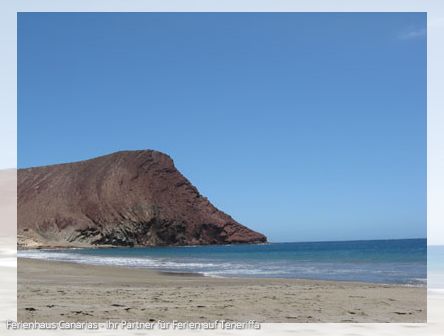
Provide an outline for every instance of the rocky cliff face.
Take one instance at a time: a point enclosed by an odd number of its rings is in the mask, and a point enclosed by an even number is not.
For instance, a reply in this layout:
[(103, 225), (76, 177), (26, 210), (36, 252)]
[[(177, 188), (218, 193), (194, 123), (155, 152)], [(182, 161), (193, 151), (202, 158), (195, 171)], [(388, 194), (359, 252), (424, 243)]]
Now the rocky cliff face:
[(94, 245), (139, 246), (252, 243), (266, 242), (266, 237), (241, 225), (228, 215), (215, 208), (175, 167), (170, 157), (157, 151), (144, 150), (119, 152), (89, 160), (79, 162), (18, 170), (18, 237), (19, 245), (31, 247), (52, 246), (87, 246)]

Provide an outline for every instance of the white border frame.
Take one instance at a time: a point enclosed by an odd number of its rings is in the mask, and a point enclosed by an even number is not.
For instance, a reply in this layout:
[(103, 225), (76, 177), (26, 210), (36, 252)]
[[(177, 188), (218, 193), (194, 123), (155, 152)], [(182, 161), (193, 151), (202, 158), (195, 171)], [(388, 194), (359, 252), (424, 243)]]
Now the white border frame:
[[(444, 97), (442, 93), (444, 88), (444, 43), (444, 1), (438, 0), (318, 0), (224, 0), (144, 0), (24, 0), (12, 1), (6, 0), (0, 4), (0, 41), (1, 45), (0, 62), (0, 169), (16, 168), (17, 152), (17, 104), (16, 19), (17, 12), (206, 12), (428, 12), (427, 83), (428, 87), (427, 138), (427, 187), (428, 245), (444, 245), (444, 208), (442, 204), (444, 197)], [(438, 302), (436, 308), (437, 323), (430, 323), (430, 318), (436, 314), (429, 309), (429, 321), (428, 325), (388, 324), (273, 324), (263, 324), (262, 331), (241, 331), (242, 334), (260, 334), (297, 332), (302, 335), (310, 333), (317, 335), (331, 335), (349, 333), (365, 335), (390, 334), (416, 335), (421, 334), (438, 335), (440, 330), (444, 330), (444, 324), (438, 324), (438, 318), (443, 311), (444, 300)], [(15, 250), (16, 213), (10, 205), (8, 215), (3, 221), (0, 233), (1, 250)], [(15, 315), (10, 307), (6, 310), (0, 305), (2, 322), (7, 318), (15, 320)], [(1, 292), (2, 300), (15, 297), (16, 293), (12, 289), (6, 293)], [(13, 204), (16, 200), (16, 193), (10, 192), (8, 196)], [(171, 333), (191, 334), (191, 331), (164, 332), (160, 334)], [(36, 331), (32, 331), (32, 335), (51, 334)], [(112, 335), (110, 330), (100, 334)], [(10, 281), (12, 272), (6, 272)], [(220, 334), (224, 332), (219, 331), (208, 334)], [(4, 331), (4, 325), (0, 325), (0, 331)], [(66, 332), (72, 335), (76, 332)], [(4, 209), (2, 203), (0, 209)]]

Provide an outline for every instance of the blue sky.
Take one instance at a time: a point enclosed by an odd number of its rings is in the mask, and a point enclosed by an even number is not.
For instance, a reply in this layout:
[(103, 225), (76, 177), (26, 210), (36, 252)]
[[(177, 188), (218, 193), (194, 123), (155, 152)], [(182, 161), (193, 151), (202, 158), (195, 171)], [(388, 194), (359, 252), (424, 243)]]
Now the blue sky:
[(422, 13), (175, 13), (20, 13), (18, 17), (18, 167), (26, 167), (81, 160), (120, 150), (135, 149), (156, 149), (169, 154), (180, 171), (218, 207), (242, 223), (267, 235), (270, 241), (307, 241), (426, 237), (426, 14)]

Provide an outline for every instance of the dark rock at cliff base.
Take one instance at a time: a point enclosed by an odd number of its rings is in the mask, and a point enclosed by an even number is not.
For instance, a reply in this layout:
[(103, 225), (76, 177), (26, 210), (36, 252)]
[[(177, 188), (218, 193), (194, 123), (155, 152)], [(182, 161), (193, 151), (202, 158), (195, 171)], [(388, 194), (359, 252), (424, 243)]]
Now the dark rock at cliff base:
[(86, 246), (97, 245), (126, 246), (196, 245), (203, 244), (258, 243), (266, 241), (266, 237), (236, 222), (233, 218), (214, 207), (175, 167), (171, 158), (165, 154), (149, 150), (124, 151), (84, 161), (18, 170), (18, 244), (24, 247)]

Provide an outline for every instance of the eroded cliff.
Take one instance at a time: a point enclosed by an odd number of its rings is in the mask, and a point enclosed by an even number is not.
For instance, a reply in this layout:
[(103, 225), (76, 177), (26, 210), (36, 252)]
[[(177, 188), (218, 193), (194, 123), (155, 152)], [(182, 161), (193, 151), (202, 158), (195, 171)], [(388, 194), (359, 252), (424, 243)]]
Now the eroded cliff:
[(117, 246), (144, 246), (255, 243), (266, 242), (265, 236), (247, 228), (216, 208), (176, 169), (172, 160), (169, 156), (160, 152), (148, 150), (119, 152), (89, 160), (79, 162), (32, 168), (18, 170), (18, 242), (20, 246), (35, 247), (110, 245)]

